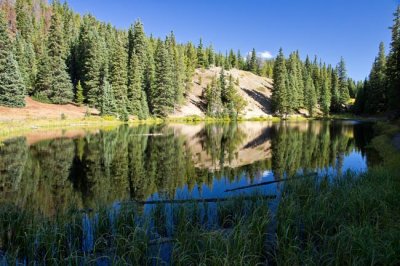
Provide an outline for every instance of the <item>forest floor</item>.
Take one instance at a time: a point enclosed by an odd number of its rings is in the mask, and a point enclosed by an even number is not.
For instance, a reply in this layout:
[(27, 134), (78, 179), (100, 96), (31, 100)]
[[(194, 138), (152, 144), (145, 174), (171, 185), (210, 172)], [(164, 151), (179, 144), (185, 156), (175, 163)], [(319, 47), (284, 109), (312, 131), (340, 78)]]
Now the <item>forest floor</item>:
[(22, 108), (12, 108), (0, 106), (0, 122), (21, 121), (33, 120), (50, 119), (61, 119), (62, 114), (65, 118), (72, 119), (84, 118), (87, 113), (91, 115), (99, 115), (99, 111), (95, 109), (89, 108), (83, 106), (79, 106), (71, 104), (60, 105), (43, 103), (36, 101), (29, 97), (26, 97), (26, 106)]

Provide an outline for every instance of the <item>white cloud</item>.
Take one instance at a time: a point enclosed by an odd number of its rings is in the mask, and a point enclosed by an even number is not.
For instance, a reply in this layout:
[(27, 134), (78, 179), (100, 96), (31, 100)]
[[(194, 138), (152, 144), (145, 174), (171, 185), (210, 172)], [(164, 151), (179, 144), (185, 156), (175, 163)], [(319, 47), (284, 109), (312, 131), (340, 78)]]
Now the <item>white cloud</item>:
[[(271, 59), (274, 57), (270, 51), (266, 50), (265, 51), (259, 52), (257, 52), (257, 57), (260, 59), (266, 60)], [(248, 52), (246, 57), (243, 59), (247, 60), (249, 56), (250, 58), (252, 53), (251, 51), (249, 52)]]
[(273, 58), (273, 56), (270, 51), (262, 51), (264, 52), (259, 52), (258, 55), (260, 58), (265, 59), (269, 59)]

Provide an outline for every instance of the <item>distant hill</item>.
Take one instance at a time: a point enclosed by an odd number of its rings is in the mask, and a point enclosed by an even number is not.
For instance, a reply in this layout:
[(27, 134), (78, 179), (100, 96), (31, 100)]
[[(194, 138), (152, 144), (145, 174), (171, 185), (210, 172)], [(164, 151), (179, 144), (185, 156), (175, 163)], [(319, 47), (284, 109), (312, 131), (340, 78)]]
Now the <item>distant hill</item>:
[[(238, 93), (247, 103), (246, 109), (242, 112), (242, 116), (246, 118), (263, 117), (272, 116), (271, 105), (271, 99), (273, 83), (272, 79), (258, 76), (250, 72), (236, 69), (225, 70), (226, 76), (232, 75), (235, 80), (239, 79)], [(208, 69), (196, 69), (192, 82), (192, 87), (191, 92), (187, 93), (185, 101), (183, 105), (176, 110), (170, 117), (179, 117), (192, 116), (196, 115), (201, 117), (205, 117), (206, 105), (206, 101), (203, 95), (208, 84), (211, 83), (212, 78), (219, 75), (221, 68), (219, 67), (215, 67)]]

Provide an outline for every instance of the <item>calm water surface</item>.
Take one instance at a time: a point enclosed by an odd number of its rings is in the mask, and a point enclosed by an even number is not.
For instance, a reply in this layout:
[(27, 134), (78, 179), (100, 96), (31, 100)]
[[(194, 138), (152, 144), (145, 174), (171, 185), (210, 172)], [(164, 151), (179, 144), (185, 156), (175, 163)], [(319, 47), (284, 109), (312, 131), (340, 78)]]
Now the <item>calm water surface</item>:
[(77, 209), (95, 209), (99, 206), (113, 206), (123, 201), (141, 201), (198, 198), (223, 198), (238, 194), (251, 193), (257, 190), (268, 195), (279, 195), (283, 183), (279, 183), (231, 192), (225, 191), (243, 186), (290, 177), (300, 173), (316, 173), (332, 176), (349, 170), (358, 172), (364, 171), (377, 159), (365, 148), (373, 134), (371, 124), (352, 122), (314, 122), (247, 122), (236, 124), (172, 124), (151, 126), (145, 125), (132, 127), (124, 126), (114, 129), (85, 131), (81, 130), (59, 131), (45, 133), (33, 132), (23, 137), (6, 140), (0, 148), (0, 204), (11, 204), (23, 209), (28, 208), (50, 216), (66, 210), (72, 206)]

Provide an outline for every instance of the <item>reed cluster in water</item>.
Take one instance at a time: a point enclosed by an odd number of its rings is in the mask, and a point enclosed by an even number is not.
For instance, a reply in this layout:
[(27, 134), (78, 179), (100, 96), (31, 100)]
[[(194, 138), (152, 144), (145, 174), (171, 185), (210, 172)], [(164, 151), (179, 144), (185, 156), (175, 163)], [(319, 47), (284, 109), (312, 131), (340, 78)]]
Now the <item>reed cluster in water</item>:
[(224, 264), (235, 261), (239, 264), (254, 264), (266, 262), (266, 252), (267, 228), (270, 222), (267, 199), (256, 195), (250, 199), (246, 197), (240, 197), (227, 201), (205, 202), (190, 201), (183, 203), (164, 203), (148, 205), (132, 202), (125, 202), (94, 212), (90, 210), (78, 211), (72, 209), (67, 213), (53, 217), (47, 217), (18, 209), (13, 206), (2, 206), (0, 211), (2, 240), (1, 247), (3, 253), (0, 262), (11, 264), (21, 263), (56, 264), (77, 264), (98, 263), (107, 265), (122, 264), (142, 265), (171, 263), (175, 265), (184, 265), (202, 263), (209, 265)]

